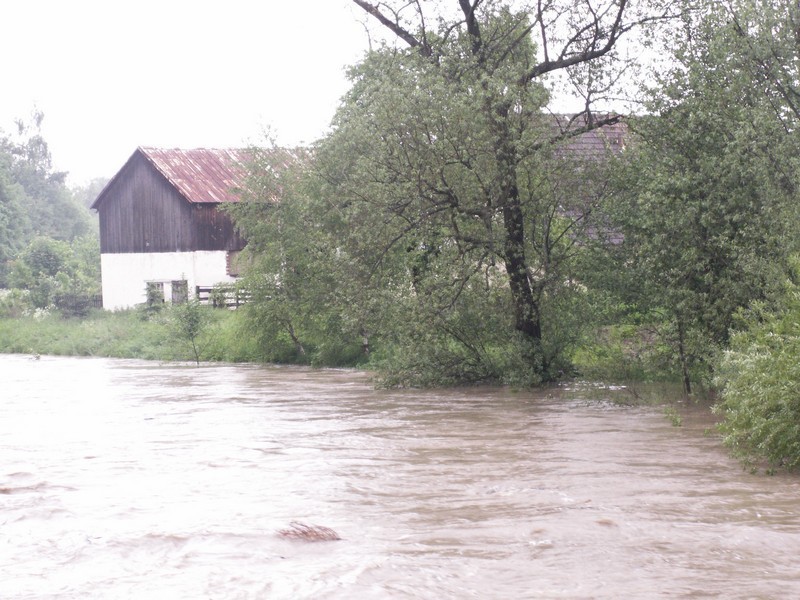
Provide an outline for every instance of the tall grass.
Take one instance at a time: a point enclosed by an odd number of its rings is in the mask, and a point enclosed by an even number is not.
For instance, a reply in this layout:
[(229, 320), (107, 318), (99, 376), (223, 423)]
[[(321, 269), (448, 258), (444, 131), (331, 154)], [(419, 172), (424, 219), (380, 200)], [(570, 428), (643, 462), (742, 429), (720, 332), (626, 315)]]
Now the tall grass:
[[(175, 333), (174, 320), (169, 309), (150, 315), (137, 310), (110, 312), (97, 310), (82, 318), (65, 319), (56, 313), (19, 317), (0, 318), (0, 352), (9, 353), (136, 358), (151, 360), (193, 360), (192, 347)], [(209, 309), (209, 323), (202, 333), (202, 359), (234, 362), (257, 361), (258, 357), (248, 335), (242, 329), (242, 321), (235, 312)]]

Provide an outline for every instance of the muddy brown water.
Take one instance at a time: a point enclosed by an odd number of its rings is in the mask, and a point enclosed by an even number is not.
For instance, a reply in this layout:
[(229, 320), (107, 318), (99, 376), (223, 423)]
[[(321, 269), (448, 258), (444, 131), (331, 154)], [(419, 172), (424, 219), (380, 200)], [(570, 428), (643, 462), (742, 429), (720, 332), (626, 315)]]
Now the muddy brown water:
[[(716, 437), (704, 433), (712, 422), (705, 408), (682, 408), (682, 427), (673, 427), (660, 407), (624, 407), (571, 390), (516, 393), (501, 388), (439, 391), (375, 391), (364, 374), (350, 371), (222, 365), (195, 367), (133, 361), (0, 355), (0, 599), (454, 598), (800, 598), (800, 478), (749, 474), (729, 458)], [(310, 543), (277, 535), (295, 521), (332, 528), (342, 540)]]

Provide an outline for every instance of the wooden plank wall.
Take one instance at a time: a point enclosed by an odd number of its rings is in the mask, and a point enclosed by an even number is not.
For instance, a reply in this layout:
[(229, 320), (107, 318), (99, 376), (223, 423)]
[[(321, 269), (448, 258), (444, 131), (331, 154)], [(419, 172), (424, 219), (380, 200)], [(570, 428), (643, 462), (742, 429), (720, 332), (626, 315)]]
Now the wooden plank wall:
[(190, 204), (142, 155), (135, 155), (117, 176), (99, 209), (101, 236), (101, 253), (181, 252), (200, 250), (222, 250), (235, 251), (244, 248), (244, 240), (237, 234), (229, 217), (216, 209), (216, 204)]

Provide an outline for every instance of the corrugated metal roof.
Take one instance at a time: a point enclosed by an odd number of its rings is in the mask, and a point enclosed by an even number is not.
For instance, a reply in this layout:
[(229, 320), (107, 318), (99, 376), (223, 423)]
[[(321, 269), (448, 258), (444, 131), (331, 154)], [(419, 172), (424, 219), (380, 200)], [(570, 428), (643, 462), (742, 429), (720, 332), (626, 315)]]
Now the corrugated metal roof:
[(235, 202), (239, 200), (238, 190), (242, 186), (246, 173), (245, 165), (250, 159), (250, 152), (242, 149), (164, 149), (140, 146), (139, 150), (155, 167), (190, 203), (218, 203)]

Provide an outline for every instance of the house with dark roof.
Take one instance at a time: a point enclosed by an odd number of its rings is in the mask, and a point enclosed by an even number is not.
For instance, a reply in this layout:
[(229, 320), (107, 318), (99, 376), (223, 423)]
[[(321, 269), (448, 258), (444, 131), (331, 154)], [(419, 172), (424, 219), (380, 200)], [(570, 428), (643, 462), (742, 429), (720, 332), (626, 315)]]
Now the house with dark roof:
[(230, 218), (220, 207), (239, 199), (237, 190), (245, 177), (246, 151), (210, 149), (177, 150), (139, 147), (100, 193), (91, 207), (99, 212), (103, 303), (104, 308), (114, 310), (133, 306), (159, 296), (168, 302), (180, 302), (193, 297), (198, 289), (235, 281), (235, 257), (246, 245)]

